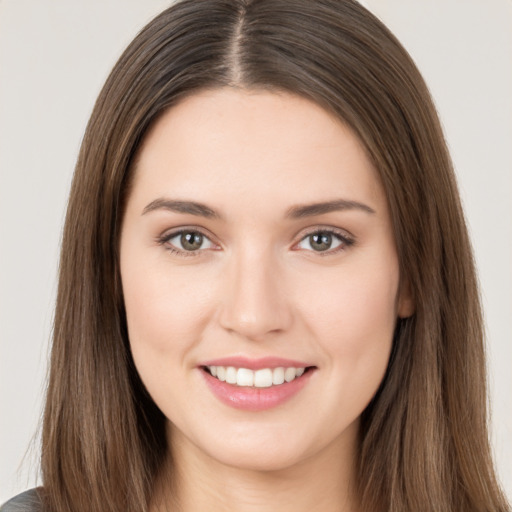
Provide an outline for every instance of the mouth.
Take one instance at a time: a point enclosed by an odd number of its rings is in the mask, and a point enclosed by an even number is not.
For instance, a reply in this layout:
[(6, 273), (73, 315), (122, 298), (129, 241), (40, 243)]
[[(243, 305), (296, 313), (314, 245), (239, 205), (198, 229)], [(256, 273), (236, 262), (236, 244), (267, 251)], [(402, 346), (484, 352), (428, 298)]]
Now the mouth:
[(264, 368), (254, 370), (242, 367), (210, 365), (201, 366), (201, 369), (219, 381), (238, 387), (247, 388), (266, 388), (277, 387), (292, 382), (301, 377), (305, 374), (317, 368), (313, 366), (297, 367), (286, 367)]
[(232, 356), (203, 362), (197, 368), (203, 376), (206, 385), (216, 398), (226, 405), (233, 408), (252, 412), (269, 410), (282, 405), (291, 400), (305, 388), (311, 388), (312, 376), (317, 373), (318, 367), (299, 360), (294, 360), (271, 356), (259, 358), (249, 358), (242, 356)]

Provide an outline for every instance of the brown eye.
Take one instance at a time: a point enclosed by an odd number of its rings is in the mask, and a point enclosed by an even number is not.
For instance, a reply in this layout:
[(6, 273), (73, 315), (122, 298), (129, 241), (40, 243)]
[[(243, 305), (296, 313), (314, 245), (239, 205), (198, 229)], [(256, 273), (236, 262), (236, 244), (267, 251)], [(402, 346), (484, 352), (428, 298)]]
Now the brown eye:
[(199, 250), (203, 243), (204, 238), (202, 234), (195, 232), (183, 232), (180, 237), (180, 240), (182, 248), (187, 251), (192, 251)]
[(199, 231), (191, 230), (182, 230), (184, 231), (175, 232), (163, 238), (161, 243), (165, 243), (172, 251), (179, 253), (192, 253), (214, 248), (215, 246), (211, 240)]
[(302, 239), (297, 246), (300, 249), (320, 253), (332, 253), (336, 252), (336, 249), (343, 249), (349, 246), (354, 242), (350, 239), (336, 232), (327, 230), (320, 230), (309, 234)]
[(316, 233), (309, 236), (309, 243), (312, 249), (316, 251), (325, 251), (330, 249), (332, 245), (332, 235), (329, 233)]

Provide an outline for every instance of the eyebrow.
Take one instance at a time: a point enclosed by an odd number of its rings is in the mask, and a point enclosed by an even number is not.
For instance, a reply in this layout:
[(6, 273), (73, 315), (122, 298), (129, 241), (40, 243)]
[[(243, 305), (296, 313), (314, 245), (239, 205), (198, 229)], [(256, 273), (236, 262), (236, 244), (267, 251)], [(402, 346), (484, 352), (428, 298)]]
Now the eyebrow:
[[(353, 210), (359, 210), (371, 214), (376, 214), (375, 210), (367, 205), (356, 201), (341, 199), (331, 201), (294, 206), (288, 209), (285, 216), (287, 218), (297, 219), (325, 214), (336, 211)], [(161, 209), (181, 213), (215, 219), (222, 218), (217, 212), (205, 204), (193, 201), (166, 199), (168, 198), (158, 198), (147, 205), (143, 210), (142, 215)]]
[(286, 217), (296, 219), (325, 214), (336, 211), (353, 210), (359, 210), (371, 214), (376, 214), (375, 210), (366, 204), (355, 201), (341, 199), (305, 205), (300, 205), (292, 207), (286, 212)]
[(156, 210), (162, 209), (179, 213), (182, 213), (209, 218), (220, 218), (220, 215), (212, 209), (204, 204), (198, 202), (190, 201), (166, 199), (167, 198), (160, 198), (153, 201), (146, 206), (141, 214), (143, 215)]

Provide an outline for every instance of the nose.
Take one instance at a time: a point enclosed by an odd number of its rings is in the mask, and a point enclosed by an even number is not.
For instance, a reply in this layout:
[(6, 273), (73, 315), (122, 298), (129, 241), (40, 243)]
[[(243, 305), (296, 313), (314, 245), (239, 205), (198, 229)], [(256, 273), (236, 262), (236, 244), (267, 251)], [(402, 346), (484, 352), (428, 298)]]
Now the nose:
[(235, 333), (244, 338), (257, 341), (265, 339), (270, 335), (285, 331), (290, 327), (292, 320), (292, 313), (291, 306), (287, 298), (287, 291), (284, 277), (279, 265), (271, 255), (248, 249), (244, 253), (233, 257), (224, 281), (224, 298), (220, 315), (220, 323), (223, 328), (231, 333)]

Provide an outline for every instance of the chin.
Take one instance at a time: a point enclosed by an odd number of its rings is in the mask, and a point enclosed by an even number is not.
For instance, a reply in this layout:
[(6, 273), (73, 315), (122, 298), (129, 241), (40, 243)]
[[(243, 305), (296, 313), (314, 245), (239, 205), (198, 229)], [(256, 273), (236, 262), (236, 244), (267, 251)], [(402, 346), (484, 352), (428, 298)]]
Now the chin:
[(197, 432), (189, 438), (173, 428), (174, 448), (179, 448), (179, 444), (185, 450), (192, 444), (197, 457), (204, 459), (205, 455), (211, 465), (219, 464), (228, 468), (257, 472), (276, 472), (299, 468), (305, 462), (313, 463), (317, 459), (321, 459), (346, 451), (347, 447), (354, 447), (358, 430), (358, 421), (348, 425), (335, 435), (318, 425), (309, 428), (303, 424), (299, 429), (297, 425), (284, 424), (278, 425), (261, 424), (257, 425), (241, 422), (234, 428)]
[(209, 454), (211, 458), (228, 467), (244, 471), (259, 472), (263, 473), (284, 471), (300, 465), (300, 463), (308, 458), (306, 454), (298, 452), (294, 449), (283, 447), (277, 450), (272, 447), (250, 449), (241, 446), (239, 450), (232, 446), (229, 452), (224, 451), (220, 453), (216, 450)]

